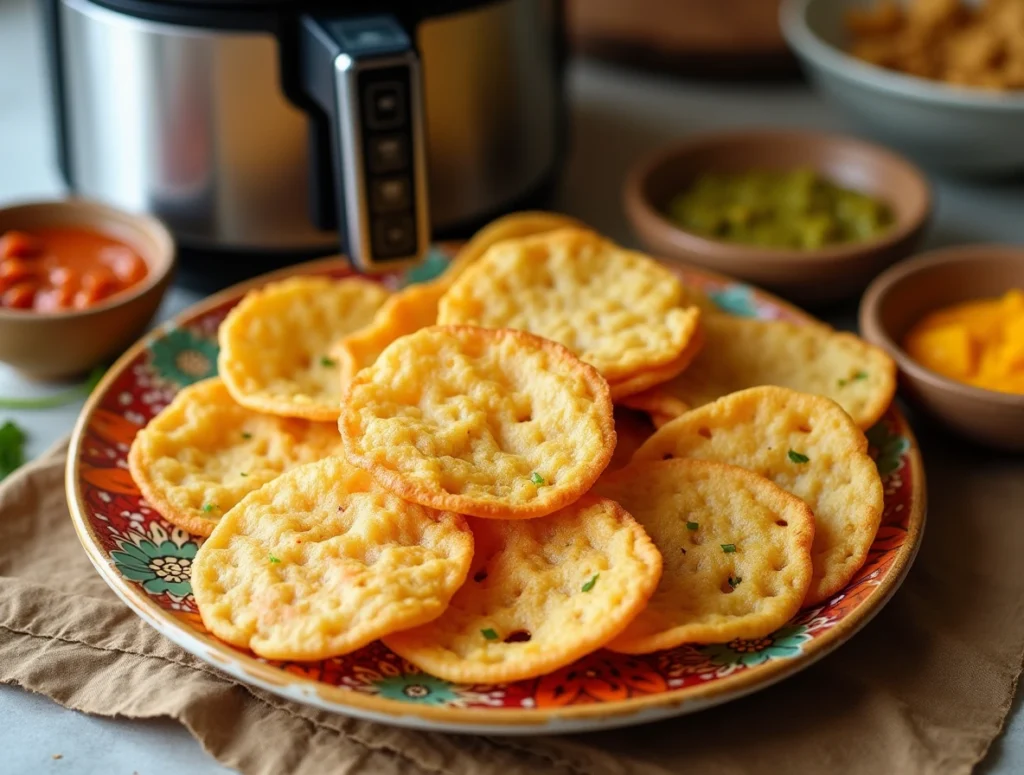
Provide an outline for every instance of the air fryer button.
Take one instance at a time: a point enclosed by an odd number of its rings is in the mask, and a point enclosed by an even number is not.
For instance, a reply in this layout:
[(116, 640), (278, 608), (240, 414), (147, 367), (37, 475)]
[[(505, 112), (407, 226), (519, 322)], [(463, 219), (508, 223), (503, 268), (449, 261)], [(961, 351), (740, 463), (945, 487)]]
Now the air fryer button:
[(416, 237), (415, 224), (410, 214), (384, 215), (375, 217), (373, 221), (373, 252), (376, 259), (398, 258), (412, 255), (416, 249)]
[(371, 180), (371, 202), (372, 210), (377, 213), (393, 212), (408, 210), (410, 205), (410, 180), (405, 177), (384, 177)]
[(400, 171), (406, 168), (408, 163), (407, 145), (405, 137), (401, 135), (384, 135), (369, 138), (369, 165), (371, 173), (383, 173)]
[(367, 123), (370, 129), (377, 130), (388, 130), (397, 128), (402, 126), (406, 120), (405, 97), (405, 85), (399, 81), (387, 81), (368, 85), (366, 93)]

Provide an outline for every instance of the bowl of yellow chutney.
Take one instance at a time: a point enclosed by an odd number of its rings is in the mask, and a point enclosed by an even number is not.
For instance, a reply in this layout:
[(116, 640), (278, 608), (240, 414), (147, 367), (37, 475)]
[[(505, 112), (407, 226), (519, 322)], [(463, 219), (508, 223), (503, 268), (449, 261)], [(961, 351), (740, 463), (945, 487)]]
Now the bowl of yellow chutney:
[(857, 295), (881, 270), (913, 252), (929, 221), (932, 207), (931, 189), (924, 175), (906, 160), (880, 147), (843, 135), (791, 130), (753, 130), (692, 136), (639, 162), (627, 178), (623, 197), (626, 213), (641, 242), (655, 255), (713, 269), (750, 281), (800, 302), (831, 302)]
[(1024, 249), (1010, 246), (976, 245), (933, 250), (904, 262), (881, 274), (867, 289), (860, 306), (860, 328), (866, 339), (888, 351), (899, 365), (901, 390), (912, 400), (956, 432), (978, 442), (1001, 449), (1024, 451)]

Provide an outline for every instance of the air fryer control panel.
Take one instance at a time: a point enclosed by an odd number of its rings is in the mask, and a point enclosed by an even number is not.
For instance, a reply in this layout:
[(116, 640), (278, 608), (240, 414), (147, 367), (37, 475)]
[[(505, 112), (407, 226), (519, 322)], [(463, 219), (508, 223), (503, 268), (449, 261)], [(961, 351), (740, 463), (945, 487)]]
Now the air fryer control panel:
[(318, 65), (311, 61), (311, 92), (322, 100), (334, 117), (335, 178), (338, 183), (339, 219), (348, 252), (363, 271), (385, 271), (421, 260), (429, 241), (429, 225), (427, 217), (422, 98), (420, 92), (419, 60), (404, 29), (390, 15), (350, 19), (312, 19), (307, 27), (313, 49), (325, 51), (331, 60), (333, 76), (329, 89), (316, 77)]
[(406, 258), (415, 253), (417, 244), (416, 221), (416, 174), (413, 164), (413, 142), (411, 118), (409, 71), (401, 66), (361, 71), (358, 77), (359, 98), (361, 103), (361, 131), (363, 143), (363, 173), (369, 208), (370, 245), (374, 259), (379, 261)]

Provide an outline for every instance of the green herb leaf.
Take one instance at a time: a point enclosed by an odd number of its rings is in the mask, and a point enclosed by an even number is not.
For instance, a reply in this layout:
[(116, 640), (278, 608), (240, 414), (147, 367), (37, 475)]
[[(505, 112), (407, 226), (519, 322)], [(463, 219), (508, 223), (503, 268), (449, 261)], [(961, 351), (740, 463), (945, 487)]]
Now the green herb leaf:
[(486, 628), (481, 630), (481, 633), (485, 639), (490, 640), (498, 640), (499, 637), (495, 630), (491, 628)]
[(600, 574), (596, 574), (588, 581), (582, 586), (582, 592), (586, 593), (591, 591), (596, 583), (598, 579)]
[(321, 366), (329, 368), (336, 366), (336, 361), (328, 356), (322, 356), (320, 360)]
[(21, 428), (12, 421), (6, 421), (0, 428), (0, 481), (24, 463), (24, 449), (25, 435)]
[(269, 562), (272, 563), (281, 563), (280, 559), (271, 554), (270, 556), (269, 554)]
[(240, 476), (243, 477), (248, 477), (248, 473), (246, 472), (240, 472)]
[(699, 527), (699, 523), (691, 521), (687, 521), (686, 526), (687, 530), (692, 531), (696, 531)]
[(206, 513), (212, 512), (216, 507), (214, 504), (209, 503), (202, 505), (202, 511)]
[(546, 484), (544, 479), (538, 472), (533, 472), (530, 478), (531, 482), (538, 486)]
[(72, 403), (89, 395), (105, 374), (106, 368), (101, 366), (94, 368), (83, 384), (62, 391), (49, 396), (34, 398), (0, 398), (0, 409), (17, 410), (45, 409), (56, 408)]
[(848, 379), (838, 379), (838, 387), (843, 387), (851, 382), (863, 380), (868, 378), (868, 373), (862, 370), (858, 370), (852, 377)]
[(888, 427), (883, 420), (865, 432), (871, 448), (871, 454), (875, 459), (877, 468), (881, 476), (886, 476), (899, 469), (902, 464), (903, 455), (910, 445), (907, 438), (891, 433)]
[(728, 585), (734, 589), (741, 583), (742, 579), (743, 578), (737, 577), (728, 577)]
[(724, 544), (720, 545), (724, 553), (735, 553), (737, 550), (735, 544)]
[(242, 432), (241, 435), (243, 439), (248, 440), (252, 439), (252, 434), (249, 432)]
[(788, 452), (788, 457), (791, 462), (796, 463), (805, 463), (809, 462), (809, 457), (805, 455), (790, 449)]

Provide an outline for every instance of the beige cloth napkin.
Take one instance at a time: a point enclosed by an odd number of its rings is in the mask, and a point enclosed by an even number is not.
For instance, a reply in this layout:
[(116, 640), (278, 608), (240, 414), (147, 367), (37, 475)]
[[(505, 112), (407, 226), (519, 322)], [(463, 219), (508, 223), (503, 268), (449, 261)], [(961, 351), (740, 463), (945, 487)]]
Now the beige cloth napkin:
[(856, 638), (816, 666), (768, 690), (708, 711), (634, 729), (562, 737), (494, 738), (413, 732), (315, 711), (237, 684), (184, 652), (143, 623), (117, 599), (91, 567), (70, 524), (63, 493), (63, 446), (11, 477), (0, 489), (0, 680), (46, 695), (67, 707), (106, 716), (176, 718), (216, 759), (247, 774), (502, 775), (561, 773), (568, 775), (660, 775), (668, 773), (967, 773), (981, 759), (1000, 730), (1010, 706), (1024, 650), (1024, 458), (999, 457), (940, 438), (925, 440), (931, 502), (925, 541), (913, 572), (887, 608)]

